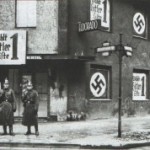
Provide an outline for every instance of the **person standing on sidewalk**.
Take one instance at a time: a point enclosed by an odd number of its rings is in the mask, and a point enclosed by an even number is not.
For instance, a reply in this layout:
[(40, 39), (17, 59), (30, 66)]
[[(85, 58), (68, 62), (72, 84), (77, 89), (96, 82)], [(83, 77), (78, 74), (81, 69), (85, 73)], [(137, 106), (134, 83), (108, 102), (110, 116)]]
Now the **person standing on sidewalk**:
[(16, 110), (16, 100), (14, 92), (10, 87), (9, 84), (9, 82), (6, 78), (4, 84), (4, 88), (5, 89), (1, 90), (0, 99), (0, 125), (4, 126), (3, 127), (4, 132), (3, 135), (7, 135), (7, 126), (9, 126), (9, 133), (10, 135), (14, 135), (13, 130), (14, 116), (13, 114)]
[(23, 125), (27, 126), (27, 133), (26, 131), (25, 135), (30, 135), (31, 133), (31, 126), (34, 126), (35, 128), (35, 133), (38, 137), (39, 133), (38, 128), (38, 114), (37, 116), (39, 103), (38, 97), (38, 93), (37, 91), (33, 89), (33, 86), (30, 80), (27, 85), (27, 91), (22, 98), (22, 101), (24, 105), (23, 119), (22, 122)]

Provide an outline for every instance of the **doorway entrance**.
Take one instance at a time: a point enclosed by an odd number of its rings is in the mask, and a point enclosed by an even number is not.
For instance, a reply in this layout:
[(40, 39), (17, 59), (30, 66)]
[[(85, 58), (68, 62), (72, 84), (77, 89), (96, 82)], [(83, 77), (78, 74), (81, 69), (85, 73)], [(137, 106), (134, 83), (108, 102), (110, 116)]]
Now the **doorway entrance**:
[(3, 84), (5, 80), (5, 78), (8, 78), (8, 69), (4, 67), (1, 67), (0, 70), (0, 88), (3, 88)]

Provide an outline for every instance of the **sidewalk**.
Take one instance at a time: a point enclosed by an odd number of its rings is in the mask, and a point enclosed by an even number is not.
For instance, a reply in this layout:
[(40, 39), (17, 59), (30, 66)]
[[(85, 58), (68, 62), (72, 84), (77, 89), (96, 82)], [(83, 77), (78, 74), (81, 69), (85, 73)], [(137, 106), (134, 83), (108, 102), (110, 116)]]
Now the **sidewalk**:
[[(70, 145), (70, 144), (78, 147), (92, 147), (99, 148), (97, 147), (108, 148), (126, 148), (135, 147), (137, 144), (141, 146), (142, 145), (150, 145), (150, 116), (146, 116), (148, 117), (122, 118), (122, 138), (117, 138), (118, 122), (117, 118), (112, 119), (92, 120), (76, 122), (60, 122), (50, 123), (52, 122), (44, 123), (39, 123), (39, 129), (40, 135), (37, 137), (33, 134), (29, 136), (25, 136), (24, 134), (26, 131), (26, 127), (21, 125), (20, 123), (15, 123), (14, 128), (15, 136), (0, 136), (0, 145), (14, 144), (43, 145), (53, 145), (57, 144), (66, 145)], [(32, 126), (32, 131), (34, 134), (34, 129)], [(2, 126), (0, 132), (1, 133), (2, 131)]]

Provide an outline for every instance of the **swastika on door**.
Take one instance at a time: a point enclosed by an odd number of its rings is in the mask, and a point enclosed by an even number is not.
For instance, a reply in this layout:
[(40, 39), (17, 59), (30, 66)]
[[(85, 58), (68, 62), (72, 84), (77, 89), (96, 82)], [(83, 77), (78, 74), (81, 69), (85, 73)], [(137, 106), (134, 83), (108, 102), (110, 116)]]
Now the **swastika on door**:
[(102, 95), (105, 93), (106, 89), (106, 80), (103, 74), (99, 73), (101, 72), (97, 72), (93, 74), (90, 81), (90, 89), (93, 95), (93, 96), (98, 97), (104, 96)]

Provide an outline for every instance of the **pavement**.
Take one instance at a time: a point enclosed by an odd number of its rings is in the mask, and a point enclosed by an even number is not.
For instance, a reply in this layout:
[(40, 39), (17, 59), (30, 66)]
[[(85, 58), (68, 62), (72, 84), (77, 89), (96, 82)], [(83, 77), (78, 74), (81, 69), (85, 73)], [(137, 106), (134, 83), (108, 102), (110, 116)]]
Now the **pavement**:
[[(24, 135), (26, 131), (26, 127), (21, 125), (21, 123), (14, 123), (14, 130), (15, 136), (3, 135), (0, 136), (0, 149), (4, 149), (4, 147), (14, 147), (12, 146), (21, 147), (32, 147), (32, 148), (36, 147), (44, 149), (44, 147), (50, 148), (55, 147), (67, 149), (101, 149), (99, 148), (106, 149), (127, 149), (141, 147), (146, 146), (150, 146), (150, 116), (144, 116), (139, 117), (132, 117), (128, 118), (126, 117), (122, 117), (122, 138), (117, 138), (118, 132), (118, 118), (105, 119), (91, 120), (82, 121), (62, 122), (47, 122), (39, 123), (39, 128), (40, 136), (35, 136), (34, 132), (34, 128), (32, 127), (33, 134), (29, 136)], [(2, 133), (2, 128), (1, 126), (0, 133)]]

